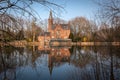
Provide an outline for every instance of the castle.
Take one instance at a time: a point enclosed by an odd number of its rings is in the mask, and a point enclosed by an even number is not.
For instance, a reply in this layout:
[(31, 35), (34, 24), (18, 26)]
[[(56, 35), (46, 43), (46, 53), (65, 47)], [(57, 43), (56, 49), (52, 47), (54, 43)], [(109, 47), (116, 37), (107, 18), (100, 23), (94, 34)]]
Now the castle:
[(57, 41), (55, 40), (60, 41), (64, 41), (62, 42), (66, 41), (70, 41), (69, 37), (70, 33), (70, 28), (68, 24), (63, 24), (55, 23), (54, 25), (53, 21), (52, 12), (50, 11), (48, 22), (48, 29), (47, 27), (48, 31), (46, 32), (45, 32), (39, 36), (38, 37), (38, 41), (42, 44), (49, 44), (50, 41)]

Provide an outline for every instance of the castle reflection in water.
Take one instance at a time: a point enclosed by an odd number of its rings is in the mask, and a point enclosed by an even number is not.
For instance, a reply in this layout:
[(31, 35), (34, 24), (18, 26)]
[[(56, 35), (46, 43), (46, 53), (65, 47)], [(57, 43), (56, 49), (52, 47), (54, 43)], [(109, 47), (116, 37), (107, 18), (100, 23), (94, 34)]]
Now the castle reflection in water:
[(57, 47), (41, 46), (37, 46), (39, 47), (31, 46), (33, 47), (27, 46), (29, 47), (24, 48), (4, 47), (0, 48), (0, 80), (120, 80), (120, 53), (120, 47), (111, 47), (113, 46), (107, 47), (83, 47), (79, 46), (69, 47)]
[(50, 54), (48, 54), (48, 65), (50, 73), (51, 75), (52, 73), (53, 67), (56, 66), (57, 66), (65, 62), (69, 62), (70, 60), (70, 53), (69, 48), (71, 47), (64, 47), (60, 48), (58, 47), (54, 47), (50, 48), (49, 46), (38, 46), (38, 50), (40, 51), (44, 51), (49, 53), (50, 51)]

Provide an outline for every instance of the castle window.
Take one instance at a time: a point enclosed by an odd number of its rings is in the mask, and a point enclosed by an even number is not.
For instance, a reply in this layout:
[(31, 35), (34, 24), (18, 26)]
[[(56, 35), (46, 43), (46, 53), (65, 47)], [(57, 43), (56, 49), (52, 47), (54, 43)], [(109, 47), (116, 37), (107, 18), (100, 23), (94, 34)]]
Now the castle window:
[(51, 37), (54, 38), (54, 36)]
[(67, 36), (65, 36), (64, 39), (67, 39)]
[(57, 33), (57, 38), (60, 38), (60, 30), (57, 30), (56, 35)]

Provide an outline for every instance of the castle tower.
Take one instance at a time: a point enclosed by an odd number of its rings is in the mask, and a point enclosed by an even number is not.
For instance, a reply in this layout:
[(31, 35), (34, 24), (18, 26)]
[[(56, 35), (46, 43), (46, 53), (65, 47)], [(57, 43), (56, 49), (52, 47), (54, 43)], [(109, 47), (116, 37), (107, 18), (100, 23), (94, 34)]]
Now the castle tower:
[(53, 22), (52, 11), (50, 11), (48, 22), (48, 29), (49, 33), (52, 28)]

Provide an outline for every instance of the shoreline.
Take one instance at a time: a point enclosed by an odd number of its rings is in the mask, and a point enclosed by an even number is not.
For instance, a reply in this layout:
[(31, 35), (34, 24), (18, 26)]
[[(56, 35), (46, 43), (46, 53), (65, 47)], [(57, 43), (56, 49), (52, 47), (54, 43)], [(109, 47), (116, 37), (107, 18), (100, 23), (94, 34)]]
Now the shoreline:
[[(55, 42), (51, 45), (50, 46), (64, 46), (62, 47), (67, 46), (120, 46), (120, 42), (66, 42), (62, 43), (58, 42), (57, 43)], [(42, 44), (39, 42), (33, 42), (19, 41), (16, 41), (12, 42), (8, 42), (4, 43), (0, 42), (0, 46), (10, 46), (11, 45), (17, 47), (18, 46), (19, 47), (32, 46), (48, 46), (50, 45), (48, 44), (44, 45), (42, 42)]]

